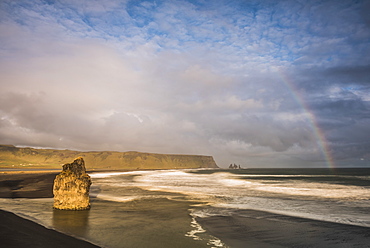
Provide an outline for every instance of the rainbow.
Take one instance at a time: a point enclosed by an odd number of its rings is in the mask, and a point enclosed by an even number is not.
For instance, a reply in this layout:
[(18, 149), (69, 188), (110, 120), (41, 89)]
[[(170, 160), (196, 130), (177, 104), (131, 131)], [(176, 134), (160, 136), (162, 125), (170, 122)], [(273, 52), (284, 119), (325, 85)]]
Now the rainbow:
[(278, 74), (279, 74), (284, 84), (289, 90), (292, 96), (295, 100), (302, 108), (306, 113), (308, 117), (311, 127), (317, 141), (320, 150), (322, 154), (325, 158), (327, 166), (333, 170), (336, 168), (334, 160), (330, 150), (328, 142), (323, 132), (318, 125), (317, 120), (315, 116), (306, 103), (303, 97), (299, 92), (299, 91), (295, 86), (292, 80), (287, 74), (280, 70), (278, 70)]

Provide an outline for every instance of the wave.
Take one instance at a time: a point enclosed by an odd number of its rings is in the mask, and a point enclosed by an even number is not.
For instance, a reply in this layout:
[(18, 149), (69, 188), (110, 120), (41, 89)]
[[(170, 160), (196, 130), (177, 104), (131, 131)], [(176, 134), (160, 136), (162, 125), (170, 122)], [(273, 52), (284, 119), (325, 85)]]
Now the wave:
[[(257, 179), (249, 180), (247, 174), (234, 174), (226, 172), (218, 172), (210, 174), (197, 174), (179, 170), (163, 171), (154, 171), (111, 173), (93, 177), (102, 179), (110, 177), (110, 187), (137, 187), (147, 191), (178, 193), (186, 195), (191, 199), (206, 202), (214, 207), (232, 209), (252, 209), (305, 218), (362, 226), (370, 226), (370, 217), (366, 214), (370, 201), (370, 188), (357, 186), (323, 182), (319, 182), (320, 175), (308, 175), (317, 179), (313, 183), (298, 179), (307, 175), (296, 176), (296, 180), (291, 180), (292, 175), (279, 175), (279, 180), (266, 179), (266, 175), (253, 175)], [(111, 200), (125, 201), (134, 198), (117, 196), (110, 196)], [(282, 180), (285, 176), (290, 179)], [(126, 179), (130, 175), (130, 180)], [(159, 195), (156, 197), (164, 197)]]

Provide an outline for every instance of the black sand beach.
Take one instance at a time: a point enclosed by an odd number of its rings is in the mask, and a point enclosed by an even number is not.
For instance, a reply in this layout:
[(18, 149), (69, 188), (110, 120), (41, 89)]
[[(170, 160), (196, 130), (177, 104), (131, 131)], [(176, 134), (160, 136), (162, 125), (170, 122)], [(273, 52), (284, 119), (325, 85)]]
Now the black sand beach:
[(71, 247), (89, 248), (98, 247), (88, 242), (80, 240), (58, 232), (54, 230), (48, 229), (31, 221), (22, 218), (12, 213), (0, 210), (0, 247), (13, 248), (27, 247), (30, 248), (59, 248)]
[(54, 179), (57, 174), (56, 172), (46, 172), (42, 173), (38, 172), (20, 172), (0, 172), (0, 198), (52, 198), (53, 196), (52, 188)]
[[(203, 218), (197, 218), (197, 222), (210, 234), (220, 239), (223, 243), (232, 248), (249, 247), (267, 247), (271, 248), (278, 247), (321, 247), (325, 248), (336, 247), (370, 247), (370, 228), (325, 222), (287, 216), (252, 210), (236, 210), (229, 216), (214, 216)], [(21, 218), (14, 214), (4, 211), (0, 211), (1, 220), (0, 225), (0, 244), (5, 247), (98, 247), (89, 243), (46, 228), (31, 221)], [(52, 184), (56, 173), (0, 173), (0, 198), (19, 198), (23, 197), (30, 198), (47, 198), (52, 197)]]

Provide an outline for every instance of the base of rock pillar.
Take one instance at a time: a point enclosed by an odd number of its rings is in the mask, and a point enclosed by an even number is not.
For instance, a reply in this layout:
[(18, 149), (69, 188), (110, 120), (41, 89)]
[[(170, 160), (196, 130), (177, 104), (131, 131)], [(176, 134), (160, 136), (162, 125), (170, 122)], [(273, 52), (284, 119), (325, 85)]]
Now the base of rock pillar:
[(90, 206), (83, 208), (58, 208), (54, 206), (53, 205), (53, 209), (58, 210), (65, 210), (69, 211), (84, 210), (90, 210), (91, 207)]

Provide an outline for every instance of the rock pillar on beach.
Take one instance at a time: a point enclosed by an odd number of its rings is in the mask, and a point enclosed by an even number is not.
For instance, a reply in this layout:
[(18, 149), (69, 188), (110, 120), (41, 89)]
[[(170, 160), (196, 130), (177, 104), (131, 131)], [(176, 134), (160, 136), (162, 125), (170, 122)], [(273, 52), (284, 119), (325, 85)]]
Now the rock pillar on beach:
[(57, 175), (54, 181), (53, 191), (54, 197), (54, 203), (53, 207), (56, 209), (65, 210), (84, 210), (90, 208), (90, 204), (89, 193), (91, 182), (90, 176), (86, 172), (85, 164), (83, 158), (79, 157), (71, 163), (63, 165), (63, 169), (61, 173)]

